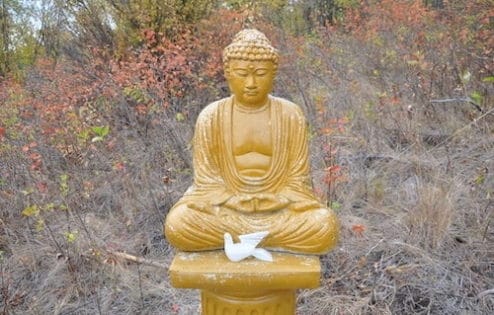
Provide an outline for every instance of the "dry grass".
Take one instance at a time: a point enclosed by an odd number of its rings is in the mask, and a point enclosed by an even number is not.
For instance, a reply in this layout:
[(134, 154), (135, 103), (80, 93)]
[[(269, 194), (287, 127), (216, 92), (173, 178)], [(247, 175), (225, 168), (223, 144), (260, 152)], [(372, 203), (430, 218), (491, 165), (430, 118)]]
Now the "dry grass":
[[(485, 100), (485, 111), (479, 114), (467, 104), (429, 104), (426, 96), (417, 97), (406, 93), (404, 74), (413, 77), (406, 69), (391, 69), (380, 82), (374, 78), (365, 56), (365, 48), (343, 38), (334, 38), (331, 56), (316, 54), (314, 58), (327, 58), (325, 66), (318, 66), (325, 81), (315, 77), (308, 60), (309, 67), (282, 67), (276, 93), (294, 100), (307, 112), (313, 131), (311, 146), (314, 184), (324, 198), (330, 197), (342, 221), (341, 242), (334, 251), (322, 257), (323, 271), (322, 286), (315, 290), (301, 291), (298, 314), (494, 314), (494, 178), (494, 116), (492, 112), (492, 97)], [(111, 252), (124, 252), (168, 266), (174, 253), (162, 236), (163, 217), (191, 182), (190, 155), (188, 148), (194, 117), (184, 122), (177, 122), (172, 115), (155, 117), (158, 124), (142, 126), (128, 117), (129, 105), (119, 104), (115, 109), (110, 138), (117, 144), (110, 149), (106, 143), (96, 143), (76, 156), (64, 155), (39, 135), (12, 135), (2, 143), (0, 159), (2, 181), (0, 188), (0, 314), (198, 314), (199, 301), (197, 291), (172, 289), (167, 279), (166, 270), (125, 260)], [(402, 103), (392, 106), (379, 106), (378, 92), (397, 83), (402, 83)], [(38, 142), (37, 149), (44, 161), (42, 173), (30, 171), (30, 162), (19, 148), (34, 140)], [(342, 167), (344, 178), (330, 187), (323, 181), (327, 164), (336, 163)], [(343, 129), (329, 134), (318, 132), (330, 119), (349, 117)], [(55, 207), (26, 218), (20, 214), (27, 206), (36, 205), (41, 209), (52, 203)], [(67, 194), (60, 194), (61, 174), (69, 175)], [(320, 99), (325, 111), (321, 117), (314, 108), (316, 99)], [(125, 170), (114, 169), (116, 161), (125, 161)], [(37, 190), (36, 183), (47, 183), (47, 192)], [(338, 150), (328, 153), (324, 146), (328, 143)], [(192, 99), (190, 107), (206, 105)], [(492, 86), (486, 88), (492, 96)]]

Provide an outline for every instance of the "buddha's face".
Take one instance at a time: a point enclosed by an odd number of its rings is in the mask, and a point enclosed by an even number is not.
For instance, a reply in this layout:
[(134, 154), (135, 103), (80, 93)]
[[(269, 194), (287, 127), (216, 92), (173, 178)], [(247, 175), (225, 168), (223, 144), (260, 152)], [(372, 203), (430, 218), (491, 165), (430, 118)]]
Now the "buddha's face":
[(258, 61), (234, 60), (229, 60), (225, 70), (225, 76), (228, 82), (230, 90), (234, 95), (236, 101), (245, 106), (250, 106), (254, 107), (263, 105), (267, 101), (268, 95), (272, 90), (275, 73), (275, 68), (272, 61)]

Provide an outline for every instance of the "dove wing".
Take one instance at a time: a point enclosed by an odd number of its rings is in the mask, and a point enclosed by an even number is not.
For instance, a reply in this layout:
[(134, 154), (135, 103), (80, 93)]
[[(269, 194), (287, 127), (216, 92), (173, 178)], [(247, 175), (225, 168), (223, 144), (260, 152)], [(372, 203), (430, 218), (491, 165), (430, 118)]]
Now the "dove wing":
[(260, 231), (262, 232), (257, 232), (248, 234), (240, 235), (239, 238), (242, 244), (243, 243), (248, 244), (254, 246), (254, 247), (258, 245), (269, 233), (269, 231)]
[(260, 248), (255, 248), (252, 254), (255, 258), (259, 259), (259, 260), (272, 262), (273, 260), (271, 253), (264, 249)]

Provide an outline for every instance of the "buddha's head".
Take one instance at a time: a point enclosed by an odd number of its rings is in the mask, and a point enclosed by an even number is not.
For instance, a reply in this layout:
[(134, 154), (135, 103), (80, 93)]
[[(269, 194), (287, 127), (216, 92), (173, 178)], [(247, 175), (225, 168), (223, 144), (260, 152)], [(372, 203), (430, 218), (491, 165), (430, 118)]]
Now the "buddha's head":
[(226, 47), (223, 52), (224, 72), (231, 91), (234, 95), (236, 101), (242, 105), (251, 107), (262, 106), (267, 101), (268, 95), (271, 92), (278, 65), (278, 54), (276, 49), (271, 44), (264, 34), (254, 29), (246, 29), (239, 32), (234, 38), (231, 44)]

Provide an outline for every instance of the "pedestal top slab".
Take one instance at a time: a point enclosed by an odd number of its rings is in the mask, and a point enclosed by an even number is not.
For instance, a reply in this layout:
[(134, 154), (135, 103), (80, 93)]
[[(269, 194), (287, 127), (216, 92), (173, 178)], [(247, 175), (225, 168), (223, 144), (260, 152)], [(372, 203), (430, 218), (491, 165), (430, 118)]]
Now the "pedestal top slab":
[(223, 251), (211, 251), (209, 252), (179, 252), (172, 261), (169, 271), (171, 284), (178, 288), (193, 288), (213, 291), (266, 290), (286, 290), (302, 288), (317, 288), (320, 284), (320, 262), (318, 256), (299, 255), (283, 253), (273, 253), (273, 262), (267, 262), (254, 259), (248, 259), (238, 262), (230, 262)]

